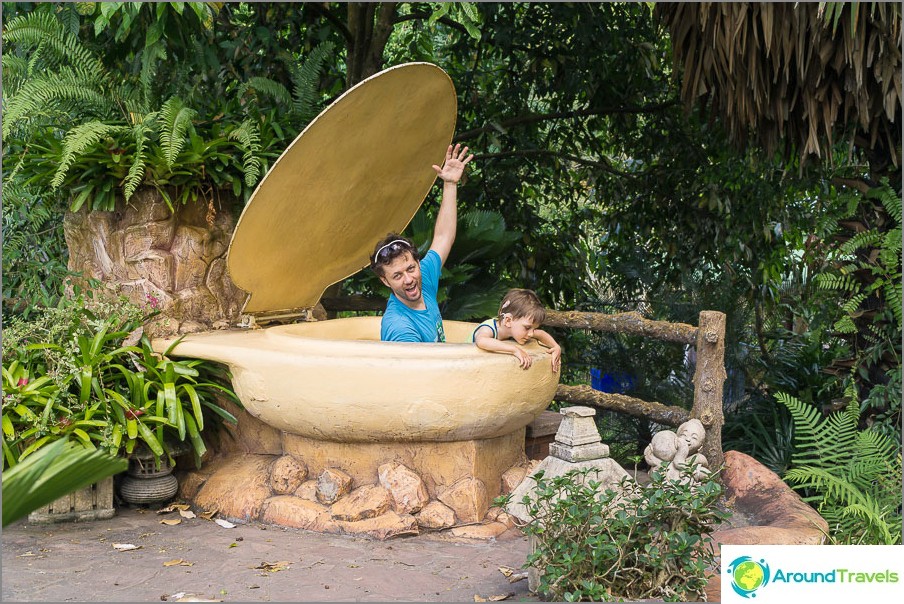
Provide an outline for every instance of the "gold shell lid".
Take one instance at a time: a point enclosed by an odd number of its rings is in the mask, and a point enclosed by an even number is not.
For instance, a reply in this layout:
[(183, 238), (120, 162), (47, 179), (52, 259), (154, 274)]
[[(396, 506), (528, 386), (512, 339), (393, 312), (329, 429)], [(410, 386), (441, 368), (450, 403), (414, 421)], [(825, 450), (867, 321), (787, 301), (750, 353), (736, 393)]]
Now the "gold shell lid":
[(446, 72), (430, 63), (408, 63), (384, 70), (353, 86), (315, 118), (279, 157), (253, 193), (239, 219), (227, 255), (227, 267), (235, 285), (250, 293), (243, 313), (287, 311), (314, 306), (328, 286), (354, 274), (369, 263), (369, 256), (377, 241), (391, 231), (400, 232), (406, 227), (434, 184), (436, 174), (431, 165), (442, 165), (454, 132), (457, 109), (456, 91)]

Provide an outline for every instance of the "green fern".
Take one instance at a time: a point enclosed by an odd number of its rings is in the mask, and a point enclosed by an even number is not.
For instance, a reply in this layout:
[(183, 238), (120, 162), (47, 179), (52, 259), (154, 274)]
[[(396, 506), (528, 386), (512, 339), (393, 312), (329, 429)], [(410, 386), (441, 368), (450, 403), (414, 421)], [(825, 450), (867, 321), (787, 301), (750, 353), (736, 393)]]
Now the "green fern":
[(43, 60), (46, 67), (55, 67), (62, 64), (77, 65), (88, 71), (101, 75), (105, 73), (105, 69), (100, 59), (84, 46), (73, 33), (66, 30), (66, 26), (53, 14), (46, 12), (34, 12), (18, 16), (4, 26), (3, 41), (7, 43), (15, 43), (24, 49), (41, 47), (42, 53), (37, 53)]
[(240, 86), (237, 92), (238, 96), (242, 97), (252, 90), (268, 95), (280, 103), (289, 104), (292, 102), (292, 97), (288, 90), (281, 84), (271, 79), (258, 76), (250, 78)]
[(333, 42), (322, 42), (312, 49), (305, 59), (301, 67), (291, 70), (291, 74), (293, 86), (293, 104), (294, 110), (299, 116), (303, 123), (307, 123), (317, 115), (318, 111), (319, 98), (318, 94), (319, 74), (327, 58), (332, 54), (334, 47)]
[(128, 131), (124, 126), (113, 125), (97, 121), (93, 121), (74, 127), (66, 136), (63, 142), (63, 153), (57, 170), (51, 182), (51, 187), (56, 188), (61, 186), (69, 169), (78, 157), (105, 138)]
[[(135, 125), (132, 130), (136, 147), (132, 163), (130, 167), (123, 186), (124, 198), (127, 202), (143, 180), (145, 172), (147, 156), (146, 151), (147, 136), (150, 129), (144, 121)], [(155, 116), (148, 116), (152, 118)]]
[(250, 187), (254, 185), (260, 176), (261, 168), (261, 162), (257, 154), (261, 152), (260, 141), (260, 131), (258, 125), (250, 119), (246, 119), (237, 127), (229, 133), (229, 139), (238, 141), (243, 151), (243, 168), (246, 186)]
[(197, 116), (197, 112), (192, 109), (185, 107), (181, 99), (177, 97), (171, 97), (162, 107), (159, 113), (159, 120), (161, 124), (160, 139), (164, 156), (167, 166), (172, 167), (185, 144), (186, 134), (191, 127), (193, 121)]
[(53, 74), (31, 78), (18, 89), (15, 95), (8, 99), (4, 115), (2, 132), (4, 137), (9, 136), (14, 126), (18, 125), (20, 121), (33, 118), (38, 115), (47, 115), (54, 109), (65, 110), (68, 106), (81, 105), (83, 110), (93, 111), (96, 116), (109, 113), (115, 106), (111, 100), (99, 92), (100, 84), (97, 74), (93, 74), (81, 68), (77, 69), (66, 67)]
[(867, 430), (858, 431), (859, 405), (854, 400), (843, 410), (824, 418), (814, 406), (808, 405), (789, 395), (780, 392), (776, 398), (790, 411), (795, 427), (795, 452), (792, 458), (793, 467), (783, 476), (794, 488), (803, 492), (805, 500), (812, 503), (829, 524), (833, 541), (847, 543), (894, 544), (901, 542), (901, 456), (897, 442), (885, 434)]

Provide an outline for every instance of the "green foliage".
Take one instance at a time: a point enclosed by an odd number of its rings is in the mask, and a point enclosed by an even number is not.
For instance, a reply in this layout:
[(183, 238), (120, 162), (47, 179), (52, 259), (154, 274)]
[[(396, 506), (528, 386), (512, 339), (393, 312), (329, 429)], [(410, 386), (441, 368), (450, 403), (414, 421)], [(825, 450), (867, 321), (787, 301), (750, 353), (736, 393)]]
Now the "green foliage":
[[(231, 190), (237, 199), (247, 199), (264, 174), (270, 160), (280, 153), (287, 132), (300, 130), (319, 109), (319, 73), (334, 47), (328, 40), (315, 47), (300, 66), (296, 56), (282, 58), (291, 68), (294, 96), (287, 93), (285, 85), (254, 75), (244, 83), (223, 75), (224, 64), (201, 43), (212, 44), (212, 21), (220, 3), (187, 3), (193, 10), (184, 11), (181, 3), (104, 3), (82, 16), (49, 3), (15, 16), (4, 24), (4, 39), (13, 52), (4, 62), (12, 86), (4, 86), (4, 157), (15, 158), (15, 169), (31, 183), (64, 193), (73, 212), (87, 203), (90, 209), (112, 211), (143, 185), (156, 186), (171, 204), (210, 199), (213, 189)], [(248, 102), (248, 90), (266, 90), (276, 95), (277, 104), (263, 112), (259, 102)], [(89, 37), (84, 25), (93, 21), (94, 36)], [(73, 31), (66, 19), (83, 20)]]
[(105, 451), (88, 449), (65, 439), (60, 439), (45, 447), (18, 465), (2, 472), (2, 526), (5, 527), (35, 510), (54, 501), (67, 494), (127, 469), (128, 462)]
[(817, 276), (817, 281), (822, 289), (841, 297), (839, 316), (834, 324), (834, 329), (847, 344), (846, 354), (839, 355), (829, 370), (855, 386), (854, 397), (861, 400), (862, 421), (878, 422), (883, 430), (900, 440), (901, 417), (900, 412), (900, 375), (902, 326), (902, 214), (901, 196), (884, 179), (880, 186), (873, 187), (859, 199), (847, 221), (853, 228), (853, 234), (837, 233), (840, 240), (832, 266)]
[(830, 536), (836, 544), (900, 544), (902, 525), (901, 505), (902, 495), (900, 445), (891, 437), (873, 430), (858, 430), (859, 410), (857, 403), (852, 401), (848, 408), (823, 418), (817, 409), (781, 392), (776, 398), (791, 412), (795, 428), (795, 451), (792, 468), (785, 473), (784, 479), (804, 495), (805, 500), (812, 503), (829, 524)]
[(669, 481), (661, 470), (652, 471), (650, 484), (644, 487), (626, 476), (616, 489), (605, 488), (586, 470), (571, 470), (563, 476), (547, 478), (540, 472), (531, 478), (537, 482), (533, 492), (522, 500), (532, 520), (523, 529), (535, 539), (536, 545), (525, 565), (535, 567), (540, 573), (539, 591), (553, 601), (638, 601), (650, 599), (669, 601), (694, 601), (703, 597), (707, 570), (714, 566), (710, 534), (727, 515), (717, 507), (723, 489), (712, 475), (696, 485), (689, 482), (691, 469), (686, 470), (681, 480)]
[(71, 438), (89, 449), (102, 448), (114, 453), (131, 453), (140, 440), (158, 457), (169, 454), (169, 440), (190, 441), (198, 462), (207, 449), (200, 434), (205, 425), (205, 414), (233, 422), (237, 421), (217, 401), (218, 394), (237, 402), (218, 365), (195, 359), (176, 359), (154, 352), (147, 337), (141, 334), (141, 323), (148, 318), (140, 309), (122, 301), (114, 303), (78, 299), (70, 301), (63, 299), (59, 307), (42, 310), (31, 322), (15, 319), (7, 326), (3, 343), (3, 450), (5, 466), (14, 466), (56, 440)]
[(21, 179), (15, 178), (3, 184), (2, 222), (3, 248), (3, 290), (4, 313), (12, 312), (26, 317), (35, 312), (37, 306), (50, 306), (55, 305), (62, 291), (63, 280), (69, 275), (66, 264), (67, 252), (62, 225), (56, 218), (60, 212), (58, 199), (40, 195), (34, 188), (22, 184)]

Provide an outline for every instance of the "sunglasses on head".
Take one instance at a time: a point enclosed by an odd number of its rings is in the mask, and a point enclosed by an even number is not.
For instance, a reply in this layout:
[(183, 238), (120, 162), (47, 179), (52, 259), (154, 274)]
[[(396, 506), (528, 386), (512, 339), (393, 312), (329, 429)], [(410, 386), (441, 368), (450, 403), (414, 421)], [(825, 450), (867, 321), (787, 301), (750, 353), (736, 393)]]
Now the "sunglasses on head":
[(374, 256), (374, 263), (376, 264), (379, 259), (384, 258), (401, 250), (410, 250), (413, 248), (405, 240), (393, 240), (378, 249)]

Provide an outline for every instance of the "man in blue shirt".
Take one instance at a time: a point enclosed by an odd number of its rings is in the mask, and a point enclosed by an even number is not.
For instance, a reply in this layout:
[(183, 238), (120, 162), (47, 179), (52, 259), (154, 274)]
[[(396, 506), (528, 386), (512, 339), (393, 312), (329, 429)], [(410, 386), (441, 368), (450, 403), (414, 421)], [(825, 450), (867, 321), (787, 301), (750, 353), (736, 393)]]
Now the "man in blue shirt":
[(411, 342), (444, 342), (445, 338), (438, 304), (436, 299), (441, 269), (448, 256), (456, 235), (457, 223), (457, 185), (467, 164), (473, 159), (473, 154), (468, 155), (468, 147), (449, 146), (443, 166), (432, 166), (443, 183), (442, 199), (435, 225), (431, 247), (423, 259), (419, 259), (417, 248), (412, 241), (393, 232), (376, 244), (371, 260), (371, 268), (391, 291), (381, 323), (381, 340)]

